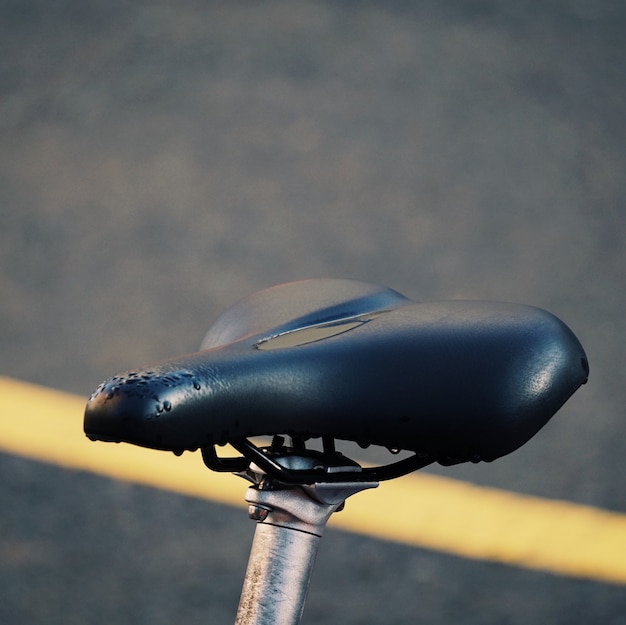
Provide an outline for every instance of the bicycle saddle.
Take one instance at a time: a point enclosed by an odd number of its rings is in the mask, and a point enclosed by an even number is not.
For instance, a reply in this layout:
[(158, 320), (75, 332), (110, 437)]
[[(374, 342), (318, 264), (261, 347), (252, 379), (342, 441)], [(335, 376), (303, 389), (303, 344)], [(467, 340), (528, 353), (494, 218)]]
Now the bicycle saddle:
[(208, 331), (199, 352), (120, 374), (101, 384), (90, 398), (85, 411), (84, 428), (90, 439), (129, 443), (178, 453), (230, 443), (241, 449), (243, 441), (257, 435), (287, 435), (301, 439), (322, 437), (415, 452), (426, 464), (436, 460), (443, 464), (494, 459), (513, 451), (529, 440), (588, 378), (588, 366), (583, 348), (568, 327), (548, 312), (524, 305), (473, 301), (413, 302), (391, 289), (351, 280), (309, 280), (277, 286), (258, 292), (225, 312)]

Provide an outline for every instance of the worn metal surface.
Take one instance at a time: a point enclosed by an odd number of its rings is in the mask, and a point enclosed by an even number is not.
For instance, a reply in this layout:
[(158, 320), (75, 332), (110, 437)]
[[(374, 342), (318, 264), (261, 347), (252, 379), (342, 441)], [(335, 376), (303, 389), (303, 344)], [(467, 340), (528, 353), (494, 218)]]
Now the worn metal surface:
[[(301, 619), (320, 540), (331, 515), (344, 505), (345, 499), (365, 489), (377, 487), (377, 483), (316, 484), (303, 487), (287, 487), (283, 485), (266, 483), (262, 471), (258, 475), (259, 483), (247, 490), (246, 499), (250, 505), (249, 512), (251, 518), (258, 520), (243, 586), (236, 621), (237, 625), (298, 625)], [(291, 456), (287, 459), (290, 464), (311, 464), (311, 458)]]
[(296, 625), (300, 622), (321, 536), (259, 522), (256, 528), (245, 579), (236, 618), (236, 625)]

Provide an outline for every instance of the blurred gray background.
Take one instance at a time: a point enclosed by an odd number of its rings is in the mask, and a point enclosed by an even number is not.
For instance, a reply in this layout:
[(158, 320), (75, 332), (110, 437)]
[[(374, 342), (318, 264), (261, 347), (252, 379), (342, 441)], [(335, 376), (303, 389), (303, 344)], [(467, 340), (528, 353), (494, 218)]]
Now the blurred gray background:
[[(87, 396), (104, 377), (148, 362), (196, 350), (211, 321), (236, 300), (275, 283), (312, 277), (347, 277), (385, 284), (414, 299), (495, 299), (535, 304), (560, 316), (577, 333), (589, 356), (592, 379), (536, 438), (516, 453), (491, 465), (431, 469), (438, 473), (478, 483), (626, 512), (625, 331), (625, 99), (626, 5), (610, 0), (354, 2), (161, 2), (0, 0), (0, 373)], [(241, 511), (0, 454), (0, 622), (9, 624), (232, 623), (254, 526)], [(323, 541), (304, 620), (304, 624), (626, 623), (626, 588), (461, 559), (330, 530)]]

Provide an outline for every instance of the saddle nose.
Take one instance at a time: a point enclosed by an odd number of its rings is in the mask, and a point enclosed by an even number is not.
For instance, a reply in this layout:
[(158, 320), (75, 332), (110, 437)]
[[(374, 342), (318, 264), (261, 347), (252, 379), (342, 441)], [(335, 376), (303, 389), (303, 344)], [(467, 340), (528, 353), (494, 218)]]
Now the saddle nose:
[(179, 452), (190, 446), (185, 444), (179, 449), (178, 444), (173, 446), (172, 442), (180, 437), (176, 425), (185, 415), (190, 405), (206, 402), (206, 380), (201, 383), (198, 374), (183, 365), (177, 367), (174, 360), (143, 369), (120, 374), (101, 384), (89, 398), (85, 412), (85, 431), (91, 439), (113, 442), (130, 442), (140, 445)]

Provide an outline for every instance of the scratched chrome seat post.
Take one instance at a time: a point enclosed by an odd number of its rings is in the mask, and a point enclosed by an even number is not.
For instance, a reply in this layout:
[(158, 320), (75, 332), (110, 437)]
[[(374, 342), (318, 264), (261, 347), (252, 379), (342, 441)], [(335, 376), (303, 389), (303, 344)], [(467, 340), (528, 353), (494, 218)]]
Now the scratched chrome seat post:
[[(320, 541), (328, 520), (334, 512), (340, 510), (348, 497), (363, 490), (376, 487), (378, 483), (374, 481), (315, 482), (310, 484), (286, 484), (270, 477), (252, 462), (243, 476), (253, 482), (246, 492), (249, 516), (257, 522), (236, 619), (236, 625), (297, 625), (301, 619)], [(297, 454), (277, 455), (272, 459), (289, 470), (302, 471), (319, 470), (330, 476), (338, 473), (359, 475), (360, 467), (348, 459), (342, 458), (349, 466), (338, 466), (336, 462), (320, 464), (320, 457), (308, 456), (305, 449)]]

